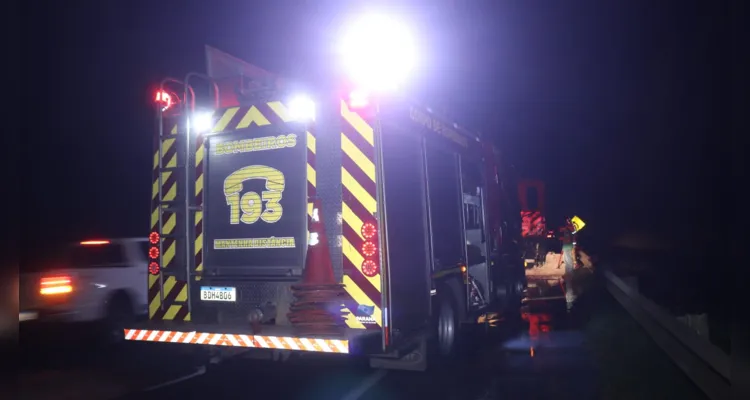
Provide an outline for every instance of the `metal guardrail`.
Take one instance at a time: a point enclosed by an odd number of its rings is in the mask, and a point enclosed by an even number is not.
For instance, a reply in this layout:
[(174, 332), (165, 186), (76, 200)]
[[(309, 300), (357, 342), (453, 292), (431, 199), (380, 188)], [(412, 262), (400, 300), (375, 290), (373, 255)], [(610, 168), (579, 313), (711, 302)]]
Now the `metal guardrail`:
[(610, 271), (604, 271), (608, 290), (613, 296), (646, 331), (655, 342), (690, 379), (712, 400), (730, 399), (731, 385), (731, 364), (730, 357), (717, 347), (704, 338), (700, 336), (650, 300), (641, 295)]

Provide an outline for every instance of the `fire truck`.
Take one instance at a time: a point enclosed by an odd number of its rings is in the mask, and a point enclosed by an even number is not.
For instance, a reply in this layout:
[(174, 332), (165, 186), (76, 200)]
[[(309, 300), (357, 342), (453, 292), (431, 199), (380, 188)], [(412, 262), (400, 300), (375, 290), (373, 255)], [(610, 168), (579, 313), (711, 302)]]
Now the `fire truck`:
[(238, 349), (273, 354), (333, 353), (366, 356), (375, 368), (425, 370), (428, 360), (451, 358), (462, 352), (461, 333), (468, 327), (519, 310), (525, 280), (520, 253), (516, 247), (521, 232), (508, 228), (520, 225), (515, 193), (503, 184), (509, 172), (496, 148), (488, 141), (420, 105), (398, 98), (372, 98), (354, 89), (318, 88), (306, 96), (295, 94), (295, 86), (259, 68), (208, 46), (208, 74), (193, 73), (182, 79), (165, 79), (156, 91), (157, 129), (154, 141), (148, 285), (149, 319), (124, 329), (126, 339), (198, 347), (217, 354)]

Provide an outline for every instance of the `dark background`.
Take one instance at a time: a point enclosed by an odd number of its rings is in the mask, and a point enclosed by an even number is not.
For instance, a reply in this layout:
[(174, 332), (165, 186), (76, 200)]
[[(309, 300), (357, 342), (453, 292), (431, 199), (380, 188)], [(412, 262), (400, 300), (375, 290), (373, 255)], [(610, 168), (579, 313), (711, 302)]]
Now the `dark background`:
[[(588, 223), (587, 236), (603, 242), (628, 232), (649, 232), (677, 243), (699, 242), (713, 229), (723, 209), (721, 140), (725, 55), (721, 8), (676, 1), (571, 1), (503, 2), (469, 1), (415, 1), (408, 12), (424, 39), (425, 67), (412, 84), (415, 96), (427, 98), (465, 125), (495, 138), (522, 174), (547, 181), (550, 225), (558, 225), (564, 216), (578, 214)], [(154, 118), (151, 100), (156, 82), (165, 75), (182, 76), (190, 70), (203, 70), (203, 44), (210, 44), (273, 71), (305, 77), (328, 68), (331, 56), (324, 44), (344, 10), (333, 1), (211, 1), (115, 1), (25, 2), (22, 62), (36, 106), (23, 112), (20, 155), (25, 161), (21, 170), (22, 261), (37, 259), (51, 244), (91, 237), (142, 236), (148, 231), (150, 164)]]

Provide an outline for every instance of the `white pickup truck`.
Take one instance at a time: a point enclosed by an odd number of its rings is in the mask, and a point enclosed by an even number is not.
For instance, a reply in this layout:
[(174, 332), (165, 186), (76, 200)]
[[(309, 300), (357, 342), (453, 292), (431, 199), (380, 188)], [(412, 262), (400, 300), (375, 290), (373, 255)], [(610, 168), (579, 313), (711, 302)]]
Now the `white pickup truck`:
[(19, 318), (20, 328), (32, 326), (43, 326), (49, 323), (104, 322), (103, 327), (112, 340), (119, 340), (124, 325), (147, 313), (147, 257), (148, 241), (144, 238), (131, 238), (127, 239), (97, 240), (84, 241), (71, 246), (58, 261), (37, 271), (20, 275), (19, 292)]

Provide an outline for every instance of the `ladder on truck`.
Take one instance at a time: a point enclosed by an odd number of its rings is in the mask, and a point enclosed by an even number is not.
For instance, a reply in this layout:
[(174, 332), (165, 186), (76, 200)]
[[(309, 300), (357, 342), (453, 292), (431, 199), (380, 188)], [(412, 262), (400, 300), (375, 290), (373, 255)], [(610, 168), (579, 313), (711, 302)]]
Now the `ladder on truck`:
[[(182, 96), (178, 105), (180, 110), (173, 115), (165, 116), (165, 108), (157, 106), (157, 140), (158, 164), (156, 168), (158, 190), (155, 201), (158, 218), (156, 229), (159, 236), (158, 247), (160, 309), (164, 310), (173, 305), (186, 305), (189, 315), (192, 311), (191, 302), (191, 283), (198, 274), (195, 268), (195, 230), (196, 212), (203, 212), (202, 202), (195, 195), (195, 176), (196, 172), (195, 143), (197, 136), (192, 134), (191, 122), (196, 109), (196, 95), (189, 81), (196, 78), (209, 82), (209, 91), (213, 96), (212, 111), (219, 107), (219, 93), (217, 84), (208, 76), (197, 73), (189, 73), (182, 81), (172, 78), (166, 78), (160, 82), (159, 93), (167, 93), (164, 87), (178, 87)], [(186, 300), (168, 299), (164, 281), (173, 276), (175, 280), (185, 282), (187, 296)], [(165, 243), (174, 244), (174, 255), (169, 266), (164, 265)], [(174, 190), (165, 191), (164, 184), (168, 178), (174, 176)], [(174, 118), (176, 123), (173, 128), (165, 129), (165, 118)], [(171, 148), (175, 148), (174, 157), (165, 163), (165, 155)], [(174, 223), (170, 220), (174, 215)]]

